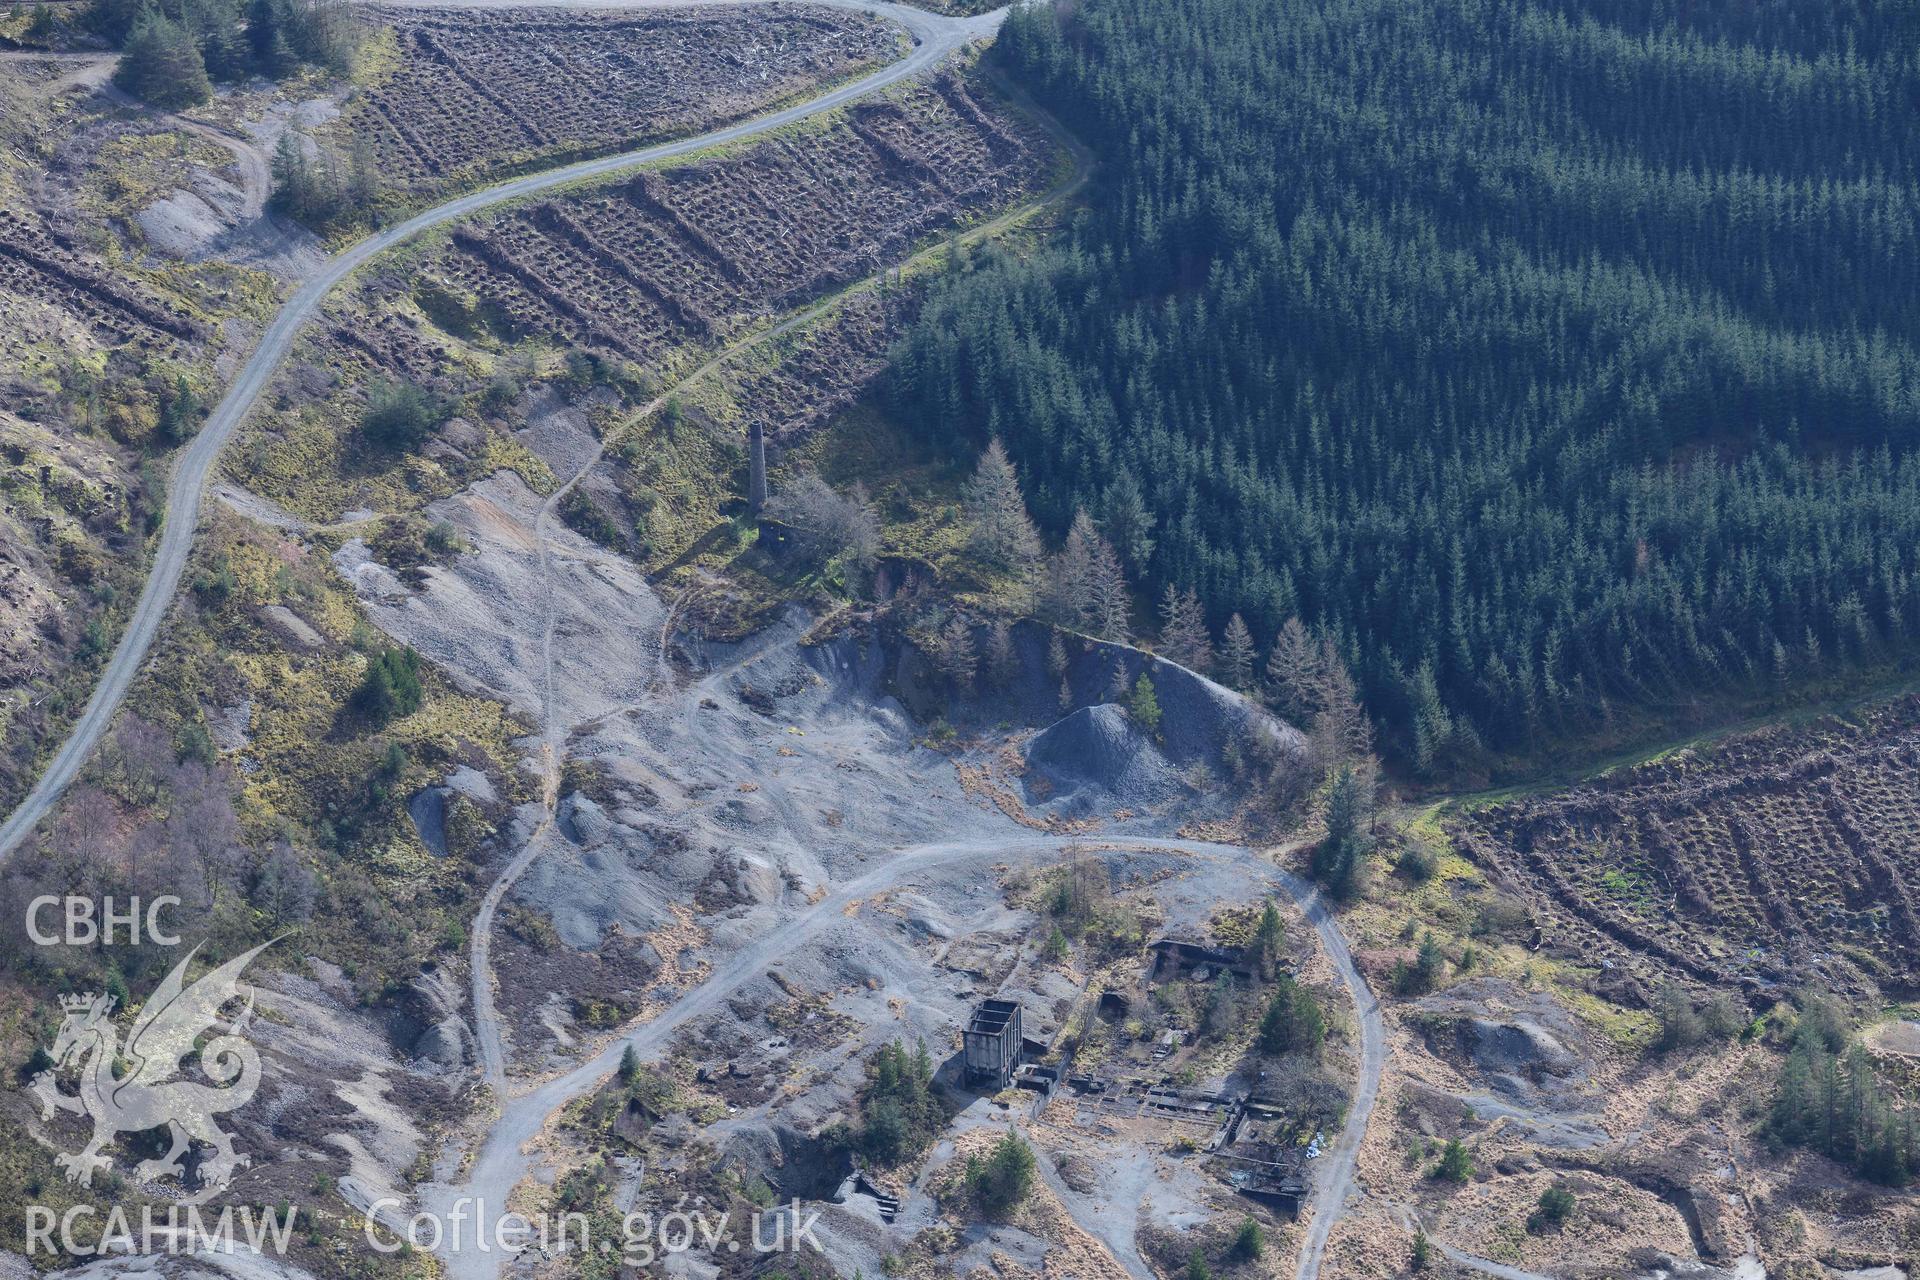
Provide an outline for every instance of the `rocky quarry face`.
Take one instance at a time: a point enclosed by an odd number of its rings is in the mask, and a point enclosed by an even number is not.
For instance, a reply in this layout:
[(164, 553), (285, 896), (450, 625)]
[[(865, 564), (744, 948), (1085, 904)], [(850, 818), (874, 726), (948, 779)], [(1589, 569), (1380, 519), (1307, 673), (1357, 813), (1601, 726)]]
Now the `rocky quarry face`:
[[(740, 644), (689, 644), (665, 653), (670, 611), (629, 563), (540, 515), (540, 498), (503, 473), (433, 507), (474, 549), (405, 583), (349, 542), (336, 557), (376, 624), (442, 666), (463, 687), (498, 698), (545, 730), (524, 740), (526, 771), (553, 780), (549, 796), (510, 813), (490, 857), (520, 866), (493, 930), (491, 960), (509, 1077), (568, 1068), (586, 1089), (613, 1025), (645, 1025), (645, 1043), (693, 1057), (732, 1110), (704, 1136), (784, 1189), (834, 1180), (809, 1157), (806, 1135), (846, 1113), (863, 1079), (865, 1057), (887, 1039), (926, 1040), (941, 1059), (974, 998), (1012, 991), (1031, 1012), (1037, 1034), (1058, 1027), (1076, 991), (1064, 975), (1024, 963), (1032, 916), (1008, 906), (1002, 879), (1011, 868), (1056, 863), (1078, 839), (1092, 847), (1166, 834), (1194, 816), (1229, 815), (1228, 756), (1256, 736), (1269, 754), (1302, 751), (1301, 739), (1220, 687), (1137, 651), (1087, 640), (1069, 645), (1066, 712), (1040, 627), (1016, 628), (1014, 672), (997, 687), (958, 693), (882, 621), (820, 639), (798, 609)], [(1240, 850), (1191, 853), (1105, 845), (1115, 882), (1151, 883), (1169, 920), (1198, 925), (1222, 899), (1245, 900), (1274, 869)], [(1163, 714), (1158, 733), (1147, 733), (1108, 698), (1150, 673)], [(854, 1210), (834, 1211), (845, 1254), (877, 1268), (884, 1237)], [(415, 820), (431, 846), (458, 778), (414, 797)], [(936, 751), (925, 737), (936, 718), (956, 728), (959, 745)], [(427, 1035), (438, 1057), (454, 1037), (435, 1028)], [(551, 937), (530, 942), (526, 921), (543, 921)]]

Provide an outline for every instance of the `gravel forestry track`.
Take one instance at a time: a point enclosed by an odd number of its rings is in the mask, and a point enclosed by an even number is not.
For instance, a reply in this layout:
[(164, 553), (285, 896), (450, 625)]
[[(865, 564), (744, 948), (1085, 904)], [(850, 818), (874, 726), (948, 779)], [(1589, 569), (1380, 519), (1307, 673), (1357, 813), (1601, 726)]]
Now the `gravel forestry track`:
[[(541, 538), (542, 577), (549, 591), (543, 648), (545, 824), (538, 828), (488, 891), (472, 930), (475, 1027), (482, 1067), (499, 1109), (458, 1185), (422, 1188), (427, 1208), (477, 1200), (497, 1213), (530, 1167), (527, 1147), (567, 1102), (592, 1089), (614, 1069), (627, 1046), (646, 1057), (664, 1050), (677, 1030), (715, 1010), (772, 962), (823, 937), (844, 921), (850, 906), (937, 868), (1056, 856), (1070, 847), (1176, 851), (1235, 875), (1243, 883), (1265, 882), (1289, 896), (1306, 915), (1354, 1005), (1360, 1037), (1360, 1071), (1344, 1128), (1318, 1165), (1313, 1213), (1296, 1265), (1297, 1280), (1316, 1280), (1331, 1235), (1354, 1191), (1354, 1173), (1385, 1061), (1385, 1034), (1379, 1003), (1356, 968), (1336, 918), (1312, 886), (1277, 869), (1266, 854), (1246, 848), (1181, 840), (1051, 838), (1027, 831), (910, 845), (734, 953), (666, 1009), (570, 1070), (511, 1095), (487, 944), (493, 913), (523, 871), (537, 860), (549, 836), (559, 779), (560, 726), (554, 721), (553, 610), (545, 537)], [(888, 17), (913, 35), (913, 49), (898, 61), (802, 102), (715, 131), (528, 175), (452, 199), (381, 231), (330, 257), (284, 304), (203, 428), (173, 462), (163, 529), (137, 605), (83, 712), (29, 794), (0, 827), (0, 859), (10, 855), (52, 810), (112, 723), (161, 627), (187, 566), (208, 482), (220, 453), (267, 389), (296, 338), (336, 287), (377, 256), (426, 232), (491, 207), (587, 179), (761, 135), (859, 99), (935, 67), (956, 49), (996, 30), (1006, 10), (956, 20), (898, 4), (843, 0), (811, 1)], [(499, 1251), (445, 1249), (447, 1274), (467, 1280), (493, 1280), (504, 1260)], [(709, 360), (692, 376), (701, 377), (750, 346), (790, 331), (825, 311), (829, 299)], [(531, 4), (603, 9), (683, 8), (685, 0), (531, 0)], [(1085, 172), (1085, 154), (1071, 140), (1076, 174), (1041, 201), (1046, 204), (1078, 191)], [(1131, 1242), (1107, 1239), (1128, 1272), (1140, 1275), (1147, 1265)], [(559, 501), (586, 471), (584, 466), (541, 506), (537, 524), (543, 534)], [(439, 7), (496, 8), (495, 0), (416, 0)], [(1028, 204), (976, 233), (1031, 210)]]

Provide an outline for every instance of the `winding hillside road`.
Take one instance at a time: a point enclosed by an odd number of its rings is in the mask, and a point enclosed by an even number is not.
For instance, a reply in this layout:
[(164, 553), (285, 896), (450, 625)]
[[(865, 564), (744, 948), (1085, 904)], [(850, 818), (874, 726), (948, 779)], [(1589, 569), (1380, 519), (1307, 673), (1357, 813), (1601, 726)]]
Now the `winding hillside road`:
[[(811, 0), (815, 3), (886, 16), (912, 33), (916, 47), (902, 59), (809, 100), (700, 135), (568, 165), (495, 185), (445, 202), (360, 241), (332, 257), (283, 304), (252, 354), (194, 440), (176, 458), (170, 473), (164, 525), (147, 579), (133, 612), (84, 709), (32, 789), (0, 827), (0, 860), (17, 849), (72, 783), (111, 724), (157, 636), (188, 563), (207, 484), (220, 453), (266, 389), (303, 327), (318, 313), (327, 296), (353, 272), (381, 254), (429, 230), (486, 209), (578, 181), (756, 136), (834, 109), (930, 69), (959, 47), (997, 30), (1006, 10), (962, 19), (944, 17), (885, 0)], [(579, 7), (618, 8), (678, 7), (672, 4), (629, 4), (595, 0)]]
[[(366, 238), (328, 259), (283, 305), (204, 426), (173, 463), (163, 531), (136, 607), (81, 716), (28, 795), (0, 826), (0, 860), (11, 854), (52, 809), (105, 734), (156, 638), (188, 563), (204, 496), (218, 456), (268, 386), (304, 326), (316, 316), (332, 290), (377, 256), (421, 234), (488, 208), (586, 179), (760, 135), (851, 102), (932, 68), (956, 49), (997, 29), (1006, 10), (958, 20), (882, 0), (810, 0), (815, 3), (886, 16), (912, 33), (916, 47), (902, 59), (806, 101), (711, 132), (537, 173), (457, 197)], [(525, 1147), (559, 1107), (604, 1079), (628, 1044), (644, 1055), (663, 1049), (676, 1029), (713, 1010), (775, 958), (831, 929), (852, 902), (898, 885), (917, 869), (940, 863), (1054, 854), (1085, 839), (1019, 838), (925, 846), (903, 852), (741, 952), (661, 1015), (573, 1070), (514, 1097), (505, 1096), (505, 1062), (490, 991), (475, 994), (482, 1066), (502, 1108), (460, 1187), (436, 1187), (445, 1207), (467, 1196), (500, 1207), (529, 1167)], [(1352, 1191), (1359, 1148), (1372, 1110), (1385, 1057), (1385, 1034), (1378, 1003), (1355, 966), (1337, 922), (1312, 887), (1278, 870), (1253, 850), (1185, 841), (1121, 840), (1105, 842), (1112, 849), (1173, 849), (1247, 868), (1285, 891), (1305, 912), (1354, 1003), (1360, 1038), (1360, 1073), (1345, 1127), (1320, 1164), (1313, 1217), (1298, 1259), (1297, 1280), (1316, 1280), (1331, 1233)], [(450, 1275), (478, 1280), (496, 1275), (501, 1256), (468, 1248), (445, 1251)], [(687, 0), (530, 0), (538, 4), (606, 9), (681, 7)], [(535, 839), (489, 892), (485, 916), (538, 848)], [(397, 0), (485, 8), (502, 0)], [(1132, 1274), (1146, 1267), (1135, 1248), (1117, 1254)], [(481, 948), (475, 968), (483, 982), (491, 969)], [(809, 318), (804, 314), (779, 326), (782, 332)], [(768, 0), (706, 0), (721, 3), (762, 3)]]

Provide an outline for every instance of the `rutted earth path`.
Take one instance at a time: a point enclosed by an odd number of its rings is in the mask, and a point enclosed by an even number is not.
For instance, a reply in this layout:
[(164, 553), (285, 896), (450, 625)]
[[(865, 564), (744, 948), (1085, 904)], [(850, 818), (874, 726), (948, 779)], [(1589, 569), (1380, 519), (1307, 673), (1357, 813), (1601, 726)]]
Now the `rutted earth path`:
[[(836, 108), (926, 71), (962, 45), (996, 30), (1006, 10), (966, 19), (946, 18), (886, 0), (814, 0), (837, 7), (886, 15), (911, 32), (916, 46), (906, 57), (809, 100), (709, 132), (533, 174), (459, 196), (367, 237), (330, 258), (281, 306), (251, 355), (193, 441), (178, 454), (170, 471), (164, 525), (144, 587), (114, 650), (66, 740), (47, 763), (34, 787), (0, 826), (0, 859), (10, 855), (42, 820), (79, 773), (111, 723), (159, 633), (189, 560), (209, 477), (222, 450), (268, 387), (299, 334), (336, 287), (373, 258), (431, 229), (491, 207), (571, 183), (753, 137)], [(594, 0), (593, 8), (664, 7)], [(765, 0), (727, 0), (733, 3), (759, 3)]]

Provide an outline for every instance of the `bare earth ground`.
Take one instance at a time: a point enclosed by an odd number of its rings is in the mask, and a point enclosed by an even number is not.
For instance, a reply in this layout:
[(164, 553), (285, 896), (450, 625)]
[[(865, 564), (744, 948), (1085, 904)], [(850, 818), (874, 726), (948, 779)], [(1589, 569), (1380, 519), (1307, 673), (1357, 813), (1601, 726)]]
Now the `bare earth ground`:
[[(162, 523), (154, 563), (128, 615), (126, 630), (101, 668), (87, 704), (31, 792), (0, 828), (0, 851), (13, 849), (49, 811), (52, 800), (71, 782), (104, 732), (154, 639), (184, 571), (207, 477), (221, 450), (266, 386), (296, 335), (334, 287), (365, 262), (427, 230), (496, 204), (637, 165), (724, 145), (818, 115), (924, 71), (970, 41), (995, 29), (994, 17), (940, 23), (917, 10), (880, 5), (917, 36), (913, 51), (890, 65), (803, 102), (704, 135), (544, 171), (452, 200), (358, 241), (334, 257), (279, 310), (259, 343), (197, 435), (172, 458), (167, 517)], [(123, 297), (113, 305), (151, 328), (192, 331), (192, 321)], [(106, 647), (103, 627), (94, 652)]]
[[(296, 1151), (322, 1168), (336, 1167), (321, 1152), (345, 1159), (347, 1170), (336, 1185), (349, 1204), (400, 1187), (417, 1155), (418, 1123), (437, 1123), (450, 1105), (457, 1105), (459, 1080), (435, 1082), (435, 1062), (462, 1060), (471, 1040), (443, 998), (450, 993), (430, 972), (414, 987), (419, 1003), (395, 1002), (382, 1013), (413, 1022), (369, 1035), (363, 1025), (350, 1028), (328, 1019), (363, 1017), (351, 1011), (359, 979), (322, 968), (277, 985), (286, 1002), (263, 1001), (263, 1014), (314, 1030), (307, 1038), (268, 1037), (269, 1085), (263, 1092), (266, 1128), (244, 1134), (241, 1140), (254, 1151)], [(297, 613), (280, 603), (260, 608), (259, 619), (284, 638), (295, 676), (309, 654), (318, 653), (320, 669), (337, 664), (343, 637), (338, 614)], [(276, 728), (260, 716), (268, 707), (243, 703), (205, 708), (206, 720), (237, 767), (260, 767), (260, 745)], [(257, 1170), (251, 1177), (250, 1192), (269, 1200), (314, 1192), (319, 1175), (284, 1166)], [(462, 765), (449, 780), (493, 805), (499, 793), (513, 794), (512, 783)], [(305, 557), (297, 545), (283, 544), (273, 552), (305, 567)], [(420, 1057), (403, 1065), (391, 1044), (407, 1045)], [(929, 59), (944, 46), (932, 42), (908, 69)], [(303, 612), (326, 602), (324, 589), (301, 605)], [(252, 593), (260, 582), (241, 576), (242, 595)], [(191, 534), (192, 519), (175, 519), (171, 525)], [(137, 298), (122, 308), (140, 319)], [(273, 709), (275, 715), (297, 711), (292, 706)], [(156, 325), (166, 318), (163, 310), (154, 310)]]
[[(849, 639), (807, 649), (800, 617), (737, 648), (704, 653), (705, 674), (682, 684), (659, 661), (664, 604), (621, 561), (564, 529), (545, 532), (554, 609), (552, 699), (539, 684), (548, 620), (524, 602), (544, 600), (531, 494), (506, 476), (435, 507), (475, 549), (408, 591), (346, 546), (338, 557), (380, 627), (431, 656), (465, 686), (501, 698), (549, 726), (543, 741), (526, 743), (528, 773), (566, 771), (587, 783), (522, 810), (507, 838), (520, 844), (502, 907), (551, 918), (559, 939), (543, 948), (497, 944), (475, 954), (494, 965), (498, 991), (477, 991), (479, 1005), (496, 1004), (503, 1023), (504, 1113), (468, 1176), (441, 1194), (503, 1200), (528, 1169), (516, 1152), (560, 1102), (594, 1084), (620, 1053), (618, 1042), (558, 1080), (536, 1083), (606, 1037), (577, 1018), (597, 1001), (644, 1028), (626, 1040), (645, 1051), (669, 1049), (686, 1027), (700, 1058), (746, 1063), (748, 1073), (814, 1081), (780, 1091), (778, 1111), (736, 1113), (713, 1136), (727, 1144), (766, 1145), (771, 1127), (806, 1131), (845, 1111), (873, 1047), (894, 1036), (947, 1045), (976, 988), (941, 978), (941, 958), (955, 938), (977, 945), (999, 934), (1016, 951), (1033, 928), (1029, 914), (1008, 912), (984, 867), (1059, 855), (1070, 839), (1039, 839), (963, 789), (948, 759), (915, 743), (911, 722), (880, 690), (891, 660), (884, 650)], [(1225, 850), (1203, 857), (1130, 853), (1122, 846), (1115, 874), (1175, 872), (1154, 890), (1167, 914), (1189, 921), (1279, 875), (1259, 857)], [(768, 1054), (757, 1014), (796, 991), (826, 998), (848, 1032), (801, 1053), (788, 1043)], [(1132, 1253), (1133, 1210), (1118, 1189), (1105, 1235)], [(847, 1239), (840, 1262), (873, 1267), (880, 1244)], [(677, 903), (703, 906), (692, 938)], [(455, 1255), (456, 1270), (469, 1275), (488, 1259)]]
[[(423, 973), (398, 1040), (423, 1056), (402, 1064), (384, 1038), (342, 1021), (355, 984), (324, 965), (279, 980), (263, 1011), (289, 1031), (265, 1037), (273, 1079), (264, 1094), (270, 1128), (242, 1134), (249, 1148), (329, 1150), (346, 1164), (334, 1185), (348, 1206), (400, 1192), (425, 1157), (426, 1130), (462, 1101), (431, 1073), (471, 1056), (536, 1072), (597, 1040), (601, 1006), (628, 1018), (657, 1013), (644, 1034), (659, 1040), (733, 1000), (767, 959), (781, 955), (794, 969), (782, 991), (877, 992), (893, 982), (939, 990), (916, 947), (927, 938), (1017, 923), (976, 868), (1002, 858), (1057, 857), (1063, 840), (1033, 838), (996, 808), (969, 797), (946, 759), (914, 744), (908, 720), (875, 694), (875, 658), (843, 652), (846, 670), (815, 671), (789, 631), (761, 638), (765, 648), (728, 656), (667, 714), (660, 709), (666, 611), (627, 562), (565, 531), (541, 527), (545, 506), (511, 471), (492, 473), (437, 507), (475, 549), (415, 580), (397, 577), (350, 539), (336, 561), (372, 617), (396, 637), (416, 639), (466, 691), (496, 697), (542, 730), (527, 741), (529, 779), (544, 798), (505, 820), (501, 840), (527, 875), (502, 881), (516, 907), (550, 920), (569, 950), (596, 944), (595, 973), (540, 972), (541, 1002), (501, 999), (509, 1031), (502, 1037), (482, 998), (476, 1034), (461, 1027), (445, 974)], [(1110, 856), (1170, 886), (1198, 868), (1225, 867), (1182, 898), (1196, 911), (1265, 866), (1235, 850), (1116, 848)], [(258, 615), (295, 650), (325, 651), (339, 643), (338, 618), (273, 605)], [(247, 702), (206, 715), (239, 765), (259, 764), (268, 728)], [(842, 1108), (859, 1072), (850, 1053), (838, 1077), (793, 1100), (802, 1118)], [(592, 452), (549, 414), (550, 430), (529, 432), (528, 449), (563, 468)], [(488, 806), (521, 785), (462, 764), (446, 783)], [(266, 500), (236, 492), (235, 503), (287, 536), (320, 533)], [(298, 1170), (264, 1168), (249, 1177), (249, 1195), (300, 1195)], [(1036, 1209), (1046, 1240), (1099, 1253), (1068, 1216)], [(876, 939), (845, 909), (906, 887), (921, 891), (875, 915)], [(963, 991), (907, 1025), (936, 1036), (965, 1008)], [(509, 1188), (516, 1179), (511, 1154), (500, 1173), (482, 1157), (473, 1184)], [(886, 115), (861, 121), (871, 148), (891, 165)], [(1124, 1220), (1103, 1226), (1138, 1273), (1131, 1229)], [(789, 722), (767, 724), (767, 700), (800, 699)], [(916, 177), (911, 185), (955, 201), (949, 178)], [(543, 1116), (538, 1099), (510, 1104), (512, 1123)], [(700, 920), (658, 904), (691, 898), (709, 909)], [(697, 1030), (704, 1043), (733, 1036), (725, 1018)], [(490, 930), (482, 920), (475, 951), (484, 983)], [(728, 677), (750, 667), (765, 687), (729, 687)], [(541, 602), (539, 611), (494, 608), (500, 599)], [(848, 1052), (841, 1041), (820, 1039), (809, 1050)], [(431, 635), (434, 610), (446, 610), (444, 636)], [(887, 1025), (856, 1002), (864, 1026)], [(508, 957), (538, 971), (542, 956)], [(754, 1144), (751, 1125), (731, 1139)], [(798, 944), (818, 937), (819, 956)]]
[[(222, 494), (256, 529), (235, 560), (326, 576), (352, 598), (269, 596), (253, 573), (263, 648), (350, 667), (349, 631), (360, 619), (425, 654), (465, 715), (406, 799), (407, 832), (375, 855), (479, 908), (471, 930), (369, 1013), (360, 977), (313, 960), (274, 975), (261, 1002), (269, 1084), (240, 1138), (250, 1151), (295, 1153), (250, 1174), (249, 1198), (313, 1198), (327, 1169), (334, 1215), (389, 1197), (443, 1208), (468, 1195), (535, 1208), (604, 1153), (574, 1122), (629, 1046), (697, 1100), (699, 1122), (660, 1139), (667, 1177), (625, 1176), (619, 1195), (659, 1209), (686, 1180), (715, 1175), (823, 1195), (810, 1134), (851, 1107), (870, 1053), (887, 1039), (925, 1040), (943, 1060), (974, 997), (1014, 991), (1050, 1032), (1075, 1016), (1095, 969), (1046, 958), (1024, 875), (1073, 855), (1098, 860), (1133, 905), (1171, 932), (1204, 932), (1223, 904), (1285, 898), (1303, 982), (1354, 998), (1328, 1061), (1357, 1086), (1343, 1128), (1324, 1136), (1317, 1208), (1302, 1225), (1271, 1224), (1267, 1273), (1361, 1276), (1401, 1275), (1416, 1221), (1456, 1266), (1499, 1276), (1760, 1275), (1760, 1260), (1864, 1266), (1903, 1255), (1914, 1222), (1910, 1206), (1849, 1188), (1822, 1160), (1766, 1152), (1752, 1135), (1776, 1060), (1761, 1046), (1649, 1061), (1629, 1042), (1649, 983), (1673, 974), (1770, 996), (1807, 971), (1842, 986), (1907, 977), (1913, 958), (1911, 705), (1540, 800), (1476, 813), (1459, 834), (1484, 871), (1547, 926), (1538, 982), (1523, 942), (1433, 995), (1377, 1006), (1369, 994), (1398, 938), (1371, 903), (1347, 916), (1359, 946), (1265, 854), (1176, 837), (1177, 822), (1224, 817), (1222, 790), (1147, 758), (1151, 787), (1009, 769), (1034, 739), (998, 726), (941, 751), (893, 695), (926, 695), (893, 639), (793, 612), (738, 647), (673, 640), (683, 598), (661, 599), (634, 560), (555, 519), (574, 480), (616, 517), (630, 514), (633, 458), (602, 456), (620, 393), (604, 387), (572, 403), (543, 385), (493, 421), (449, 430), (402, 473), (378, 475), (351, 456), (291, 477), (261, 450), (245, 478), (282, 482)], [(848, 114), (847, 124), (605, 192), (519, 209), (426, 256), (428, 279), (540, 331), (607, 343), (657, 374), (896, 258), (933, 230), (996, 208), (1035, 184), (1034, 152), (947, 81)], [(974, 1101), (910, 1182), (891, 1226), (859, 1195), (824, 1211), (830, 1259), (843, 1273), (1145, 1275), (1177, 1272), (1195, 1240), (1214, 1244), (1245, 1209), (1168, 1128), (1114, 1120), (1064, 1099), (1031, 1116), (1021, 1096)], [(158, 156), (152, 189), (120, 210), (159, 256), (297, 276), (310, 249), (259, 218), (265, 119), (250, 143), (204, 123), (177, 122), (185, 170)], [(312, 367), (483, 372), (505, 342), (448, 343), (414, 299), (386, 311), (363, 300), (307, 352)], [(976, 1224), (956, 1203), (959, 1167), (1009, 1125), (1040, 1148), (1041, 1192), (1007, 1224)], [(53, 464), (65, 518), (125, 478), (128, 461), (85, 440), (49, 448), (7, 417), (23, 494)], [(864, 166), (866, 194), (836, 233), (782, 258), (767, 247), (822, 220), (791, 176), (825, 163)], [(70, 299), (76, 336), (146, 326), (160, 343), (206, 337), (143, 293)], [(795, 58), (784, 26), (756, 103), (787, 96), (794, 68), (825, 75), (861, 66), (873, 34), (846, 13), (831, 15), (832, 53)], [(204, 708), (225, 759), (243, 769), (276, 759), (252, 651), (250, 697)], [(5, 642), (21, 655), (64, 603), (38, 564), (0, 578), (21, 619)], [(389, 503), (454, 528), (461, 549), (427, 564), (394, 562)], [(459, 80), (477, 74), (433, 42), (458, 21), (435, 9), (400, 21), (412, 51)], [(446, 1247), (450, 1275), (569, 1274), (576, 1259), (502, 1259)], [(504, 92), (493, 123), (537, 150), (604, 143), (543, 130)], [(1565, 1232), (1526, 1232), (1527, 1209), (1549, 1185), (1574, 1188), (1582, 1206)], [(437, 180), (499, 144), (484, 137), (437, 164), (395, 125), (389, 146)], [(1440, 1140), (1470, 1144), (1477, 1176), (1455, 1190), (1426, 1176)], [(802, 353), (761, 370), (749, 398), (821, 383)], [(1078, 703), (1099, 703), (1114, 654), (1090, 648), (1074, 658)], [(858, 389), (859, 372), (779, 426), (796, 439)], [(1869, 1043), (1890, 1059), (1916, 1051), (1910, 1023), (1892, 1020)], [(304, 430), (340, 442), (352, 388)], [(79, 86), (91, 67), (44, 67), (35, 85)], [(852, 366), (874, 368), (881, 309)], [(293, 374), (289, 399), (340, 392)], [(479, 706), (497, 708), (490, 742), (472, 728)], [(1196, 712), (1210, 734), (1230, 699)], [(228, 1274), (270, 1274), (258, 1260), (237, 1259)], [(916, 142), (955, 147), (916, 165)], [(103, 124), (89, 146), (123, 141)]]

